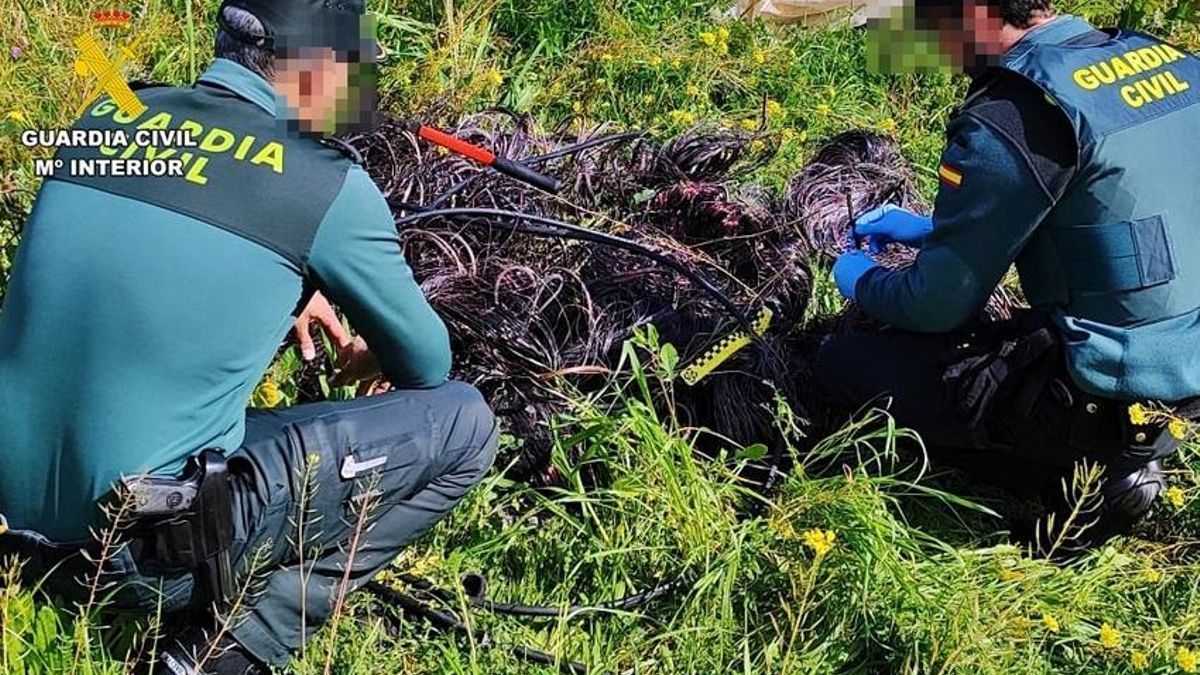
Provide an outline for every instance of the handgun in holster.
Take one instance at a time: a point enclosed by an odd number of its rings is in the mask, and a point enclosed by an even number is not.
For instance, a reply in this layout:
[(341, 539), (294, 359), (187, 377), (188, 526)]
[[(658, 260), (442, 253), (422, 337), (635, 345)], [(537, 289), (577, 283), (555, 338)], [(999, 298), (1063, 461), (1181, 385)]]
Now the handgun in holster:
[(142, 574), (169, 576), (192, 572), (202, 600), (220, 606), (233, 594), (234, 582), (230, 550), (233, 538), (233, 497), (231, 480), (222, 451), (209, 449), (189, 459), (181, 478), (137, 476), (122, 480), (128, 499), (132, 500), (132, 524), (130, 530), (130, 546)]

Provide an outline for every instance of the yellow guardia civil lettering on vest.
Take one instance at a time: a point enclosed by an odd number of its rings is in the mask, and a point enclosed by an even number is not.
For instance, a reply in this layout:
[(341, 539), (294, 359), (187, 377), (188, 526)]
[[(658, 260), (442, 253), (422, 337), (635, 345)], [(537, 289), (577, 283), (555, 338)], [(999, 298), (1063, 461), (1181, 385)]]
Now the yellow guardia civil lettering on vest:
[(110, 117), (117, 123), (127, 127), (145, 118), (133, 128), (137, 130), (158, 130), (177, 129), (188, 132), (196, 143), (195, 152), (133, 143), (124, 148), (100, 147), (99, 151), (108, 157), (118, 156), (122, 159), (137, 157), (141, 152), (147, 160), (172, 158), (177, 154), (184, 164), (185, 180), (204, 186), (209, 181), (204, 172), (211, 155), (229, 153), (233, 159), (268, 168), (278, 174), (284, 174), (285, 148), (281, 142), (269, 139), (259, 139), (250, 134), (240, 138), (230, 131), (217, 127), (206, 128), (194, 120), (184, 119), (172, 127), (173, 117), (169, 112), (149, 110), (140, 115), (131, 116), (123, 112), (110, 100), (105, 100), (93, 107), (90, 113), (93, 117)]
[(1076, 70), (1073, 76), (1077, 85), (1088, 91), (1095, 91), (1107, 86), (1120, 85), (1120, 94), (1123, 101), (1131, 107), (1137, 109), (1189, 90), (1191, 85), (1168, 66), (1187, 57), (1176, 48), (1162, 44), (1132, 50)]

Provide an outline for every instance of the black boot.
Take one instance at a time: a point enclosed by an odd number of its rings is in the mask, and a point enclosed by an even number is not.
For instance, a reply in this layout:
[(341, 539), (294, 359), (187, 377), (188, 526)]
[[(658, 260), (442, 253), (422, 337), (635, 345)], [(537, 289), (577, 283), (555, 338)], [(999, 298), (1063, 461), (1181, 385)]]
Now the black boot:
[[(257, 660), (229, 636), (222, 636), (215, 647), (210, 650), (212, 632), (200, 629), (190, 629), (178, 638), (166, 638), (154, 663), (150, 665), (149, 675), (269, 675), (269, 668)], [(196, 664), (203, 659), (202, 669)]]
[(1153, 461), (1125, 475), (1114, 476), (1106, 481), (1103, 491), (1104, 501), (1099, 521), (1096, 526), (1098, 541), (1104, 541), (1112, 537), (1129, 533), (1133, 527), (1151, 512), (1155, 503), (1166, 487), (1166, 482), (1161, 461)]
[(1067, 502), (1063, 488), (1063, 479), (1049, 485), (1044, 490), (1042, 497), (1043, 508), (1037, 519), (1023, 519), (1012, 524), (1015, 541), (1029, 545), (1035, 554), (1046, 555), (1061, 561), (1068, 561), (1096, 548), (1116, 536), (1129, 534), (1137, 523), (1150, 514), (1156, 501), (1167, 486), (1160, 461), (1155, 461), (1136, 469), (1118, 473), (1110, 469), (1111, 477), (1105, 478), (1101, 491), (1102, 498), (1083, 506), (1083, 510), (1076, 515), (1070, 532), (1063, 532), (1062, 528), (1070, 514), (1082, 505)]

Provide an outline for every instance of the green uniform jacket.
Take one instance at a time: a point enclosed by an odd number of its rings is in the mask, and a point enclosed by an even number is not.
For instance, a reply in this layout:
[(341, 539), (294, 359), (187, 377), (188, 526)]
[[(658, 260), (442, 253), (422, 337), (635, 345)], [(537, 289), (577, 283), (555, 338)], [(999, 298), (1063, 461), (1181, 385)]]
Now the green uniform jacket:
[[(365, 172), (337, 151), (291, 131), (275, 118), (276, 98), (270, 83), (233, 62), (218, 59), (193, 88), (153, 88), (140, 93), (149, 110), (137, 119), (124, 119), (106, 100), (93, 107), (78, 124), (85, 127), (191, 127), (202, 144), (188, 150), (188, 177), (95, 179), (58, 176), (44, 183), (26, 227), (0, 321), (0, 449), (7, 468), (0, 473), (0, 511), (13, 527), (33, 529), (57, 540), (80, 539), (98, 519), (95, 504), (122, 474), (176, 474), (190, 455), (209, 447), (236, 449), (243, 440), (245, 406), (311, 290), (319, 289), (340, 306), (380, 360), (385, 375), (398, 387), (427, 388), (444, 383), (451, 363), (447, 329), (425, 300), (403, 257), (387, 203)], [(60, 152), (66, 159), (98, 150)]]
[[(875, 268), (858, 281), (857, 299), (869, 315), (904, 329), (923, 332), (946, 332), (971, 320), (1015, 261), (1029, 302), (1055, 317), (1066, 341), (1069, 367), (1074, 380), (1090, 393), (1125, 400), (1181, 401), (1200, 395), (1200, 162), (1192, 152), (1200, 146), (1200, 60), (1146, 35), (1122, 31), (1106, 36), (1078, 17), (1062, 16), (1031, 31), (1003, 60), (1003, 77), (1018, 78), (1039, 92), (1034, 106), (996, 114), (970, 102), (950, 123), (940, 172), (943, 180), (934, 211), (934, 225), (913, 268), (899, 272)], [(1060, 184), (1046, 182), (1045, 160), (1015, 138), (1059, 133), (1071, 142), (1070, 170)]]

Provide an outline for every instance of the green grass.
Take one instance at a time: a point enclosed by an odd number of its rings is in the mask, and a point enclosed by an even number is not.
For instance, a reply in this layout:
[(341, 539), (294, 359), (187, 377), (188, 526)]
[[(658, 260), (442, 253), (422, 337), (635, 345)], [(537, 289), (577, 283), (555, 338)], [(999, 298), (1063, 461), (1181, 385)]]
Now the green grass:
[[(1200, 650), (1200, 579), (1195, 542), (1200, 530), (1195, 449), (1173, 461), (1171, 482), (1183, 492), (1178, 507), (1164, 502), (1146, 529), (1067, 567), (1035, 559), (1008, 545), (983, 496), (954, 497), (949, 479), (920, 476), (911, 454), (898, 450), (907, 435), (876, 413), (821, 445), (751, 519), (741, 515), (759, 498), (736, 479), (737, 449), (723, 462), (698, 462), (690, 448), (699, 433), (653, 411), (647, 390), (671, 386), (670, 359), (645, 336), (640, 360), (630, 357), (605, 392), (575, 401), (560, 445), (585, 447), (586, 462), (604, 467), (611, 479), (602, 489), (585, 489), (581, 465), (558, 458), (569, 487), (545, 494), (492, 477), (440, 527), (397, 560), (396, 571), (414, 570), (450, 587), (464, 573), (484, 571), (496, 599), (541, 604), (602, 602), (680, 576), (686, 587), (643, 609), (538, 623), (470, 612), (471, 637), (453, 639), (413, 622), (395, 630), (386, 610), (369, 597), (355, 597), (337, 632), (334, 673), (521, 673), (540, 672), (483, 643), (485, 631), (495, 645), (527, 644), (609, 673), (1126, 673), (1145, 659), (1148, 673), (1181, 672), (1180, 648)], [(782, 150), (757, 179), (781, 186), (824, 137), (861, 126), (895, 132), (931, 194), (944, 121), (962, 94), (963, 83), (941, 75), (887, 77), (865, 73), (863, 35), (847, 29), (809, 31), (730, 23), (727, 36), (709, 19), (714, 3), (706, 0), (493, 0), (404, 2), (374, 2), (388, 56), (381, 83), (387, 108), (400, 111), (438, 106), (449, 116), (499, 103), (534, 114), (547, 127), (608, 121), (668, 134), (694, 120), (739, 126), (769, 110), (768, 124), (784, 138)], [(85, 27), (92, 3), (1, 0), (0, 46), (26, 45), (23, 58), (0, 60), (0, 291), (37, 184), (31, 175), (31, 153), (14, 142), (18, 127), (68, 125), (87, 87), (72, 72), (70, 38)], [(65, 610), (36, 602), (29, 588), (10, 583), (0, 594), (0, 668), (5, 673), (121, 673), (129, 646), (145, 639), (147, 625), (95, 615), (78, 620)], [(187, 82), (210, 57), (213, 0), (150, 0), (134, 4), (140, 41), (130, 75), (158, 81)], [(1200, 33), (1178, 4), (1085, 2), (1073, 5), (1104, 22), (1125, 19), (1200, 47)], [(271, 371), (286, 404), (294, 397), (295, 354), (285, 355)], [(325, 632), (293, 671), (322, 673), (327, 660)], [(825, 278), (812, 311), (826, 314), (840, 307)], [(815, 531), (835, 533), (831, 550), (820, 554), (811, 540)], [(1105, 648), (1099, 634), (1106, 623), (1117, 637)]]

